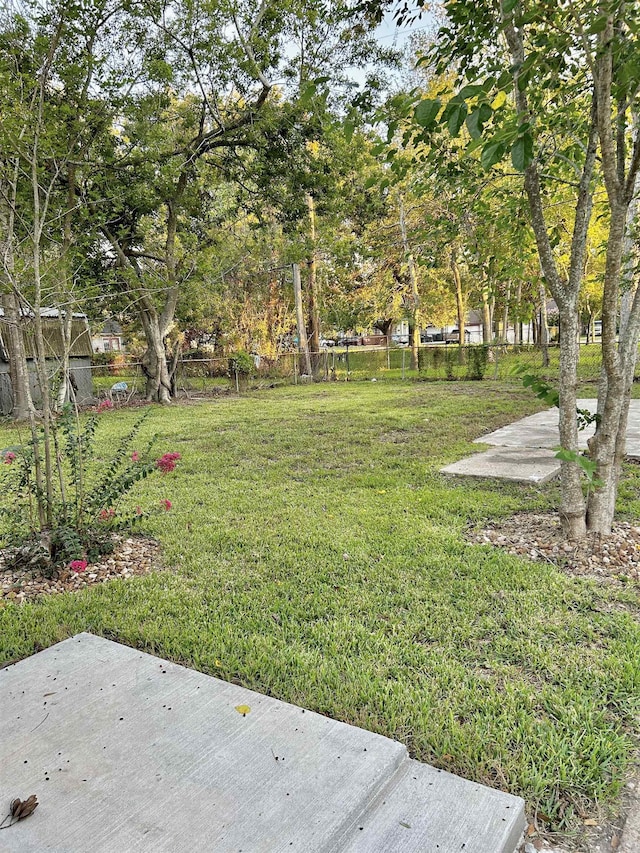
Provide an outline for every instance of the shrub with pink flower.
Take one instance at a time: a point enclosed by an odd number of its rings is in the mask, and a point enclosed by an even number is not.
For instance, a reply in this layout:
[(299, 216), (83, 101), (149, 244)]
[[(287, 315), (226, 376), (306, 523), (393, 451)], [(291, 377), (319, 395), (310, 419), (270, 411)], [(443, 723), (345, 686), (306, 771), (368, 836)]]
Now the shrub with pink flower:
[[(139, 438), (140, 429), (152, 410), (145, 411), (121, 439), (110, 458), (106, 449), (96, 450), (96, 437), (102, 425), (106, 425), (99, 414), (113, 408), (112, 400), (102, 400), (87, 419), (81, 419), (73, 406), (65, 406), (57, 422), (60, 484), (54, 481), (50, 500), (51, 520), (48, 536), (51, 544), (48, 556), (41, 561), (43, 572), (54, 572), (56, 568), (81, 573), (114, 548), (114, 534), (135, 528), (152, 515), (159, 515), (172, 509), (172, 500), (155, 498), (155, 506), (145, 510), (141, 494), (129, 502), (127, 498), (134, 488), (150, 476), (173, 473), (181, 456), (178, 452), (166, 452), (158, 458), (153, 452), (154, 436), (143, 446)], [(39, 555), (42, 549), (38, 538), (28, 526), (28, 520), (34, 513), (31, 505), (33, 485), (37, 480), (34, 467), (34, 455), (29, 446), (0, 448), (0, 491), (10, 496), (9, 505), (11, 540), (21, 547), (31, 548)], [(37, 448), (42, 448), (43, 435), (41, 429), (33, 440)]]
[(156, 467), (164, 474), (169, 473), (175, 470), (177, 462), (181, 457), (180, 453), (172, 452), (174, 453), (165, 453), (161, 458), (156, 461)]

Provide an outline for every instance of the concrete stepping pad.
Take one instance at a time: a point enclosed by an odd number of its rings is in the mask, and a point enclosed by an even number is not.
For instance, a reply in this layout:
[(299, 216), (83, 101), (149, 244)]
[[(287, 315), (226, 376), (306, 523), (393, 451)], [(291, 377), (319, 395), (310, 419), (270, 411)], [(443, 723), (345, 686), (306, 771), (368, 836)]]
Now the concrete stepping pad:
[(7, 853), (122, 853), (144, 851), (156, 853), (275, 853), (294, 850), (315, 853), (459, 853), (514, 853), (524, 825), (523, 801), (411, 760), (402, 744), (89, 634), (81, 634), (0, 671), (0, 808), (5, 814), (12, 799), (37, 794), (40, 804), (32, 816), (2, 832), (1, 849)]
[(460, 460), (441, 469), (441, 473), (463, 476), (504, 479), (517, 482), (545, 484), (559, 473), (561, 464), (553, 450), (531, 447), (499, 446)]
[[(476, 439), (475, 443), (506, 447), (555, 448), (560, 442), (558, 426), (559, 412), (555, 407), (524, 418)], [(640, 458), (640, 400), (630, 400), (626, 448), (627, 455), (633, 458)], [(579, 432), (579, 447), (586, 450), (588, 439), (595, 433), (595, 425), (592, 425)], [(578, 399), (577, 408), (589, 410), (593, 414), (597, 409), (597, 399)]]

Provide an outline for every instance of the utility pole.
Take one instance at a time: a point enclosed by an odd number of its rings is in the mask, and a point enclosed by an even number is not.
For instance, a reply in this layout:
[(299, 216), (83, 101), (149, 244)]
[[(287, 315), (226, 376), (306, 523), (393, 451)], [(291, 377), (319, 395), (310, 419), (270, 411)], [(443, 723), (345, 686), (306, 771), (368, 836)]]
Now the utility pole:
[(293, 272), (293, 282), (297, 324), (298, 332), (298, 344), (299, 352), (304, 356), (305, 362), (305, 371), (308, 376), (312, 377), (312, 370), (304, 319), (302, 300), (300, 269), (298, 264), (294, 263), (292, 266)]

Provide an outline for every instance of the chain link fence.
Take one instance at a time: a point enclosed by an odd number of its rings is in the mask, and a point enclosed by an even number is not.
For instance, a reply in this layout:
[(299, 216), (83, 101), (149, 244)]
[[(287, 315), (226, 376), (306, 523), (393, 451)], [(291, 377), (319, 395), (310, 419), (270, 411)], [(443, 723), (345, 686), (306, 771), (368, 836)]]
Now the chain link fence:
[[(393, 379), (443, 381), (507, 381), (520, 382), (523, 373), (528, 372), (557, 382), (559, 371), (559, 347), (551, 344), (545, 353), (541, 348), (531, 345), (471, 345), (460, 347), (455, 344), (428, 344), (420, 347), (416, 366), (410, 347), (369, 347), (327, 348), (310, 356), (312, 375), (308, 375), (305, 358), (296, 352), (285, 353), (273, 358), (253, 356), (254, 365), (250, 372), (240, 372), (233, 360), (226, 357), (206, 358), (181, 358), (177, 364), (174, 382), (177, 396), (187, 398), (267, 387), (278, 384), (301, 384), (312, 381), (357, 381)], [(97, 398), (128, 402), (145, 394), (145, 376), (139, 361), (109, 365), (92, 365), (91, 370), (94, 393)], [(582, 344), (580, 348), (578, 375), (580, 383), (591, 384), (598, 382), (601, 365), (601, 347), (597, 344)]]

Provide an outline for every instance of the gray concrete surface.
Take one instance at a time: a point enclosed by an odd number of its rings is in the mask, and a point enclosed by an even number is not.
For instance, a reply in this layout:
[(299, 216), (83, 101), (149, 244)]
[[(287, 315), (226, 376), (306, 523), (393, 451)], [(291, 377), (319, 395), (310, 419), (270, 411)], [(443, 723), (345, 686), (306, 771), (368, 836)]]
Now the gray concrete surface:
[[(559, 413), (555, 407), (524, 418), (476, 439), (476, 443), (507, 447), (553, 448), (559, 445), (558, 419)], [(631, 400), (630, 405), (627, 432), (627, 455), (640, 459), (640, 400)], [(595, 427), (592, 425), (579, 433), (579, 444), (582, 449), (587, 448), (587, 439), (593, 435)], [(579, 408), (595, 412), (598, 402), (594, 399), (580, 399), (577, 404)]]
[(623, 828), (621, 841), (617, 853), (640, 853), (640, 787), (637, 780), (627, 785), (627, 790), (631, 792), (628, 801), (628, 814)]
[[(409, 760), (402, 744), (88, 634), (81, 634), (0, 671), (0, 804), (35, 793), (41, 803), (32, 816), (7, 830), (0, 837), (2, 853), (124, 853), (128, 851), (244, 853), (277, 853), (281, 851), (313, 851), (319, 853), (460, 853), (513, 853), (524, 824), (523, 801)], [(244, 716), (235, 708), (247, 705), (251, 710)]]
[(556, 458), (553, 450), (530, 447), (506, 446), (504, 447), (493, 447), (486, 451), (464, 458), (441, 469), (442, 473), (460, 476), (484, 477), (504, 479), (519, 482), (543, 484), (558, 474), (560, 470), (560, 461)]

